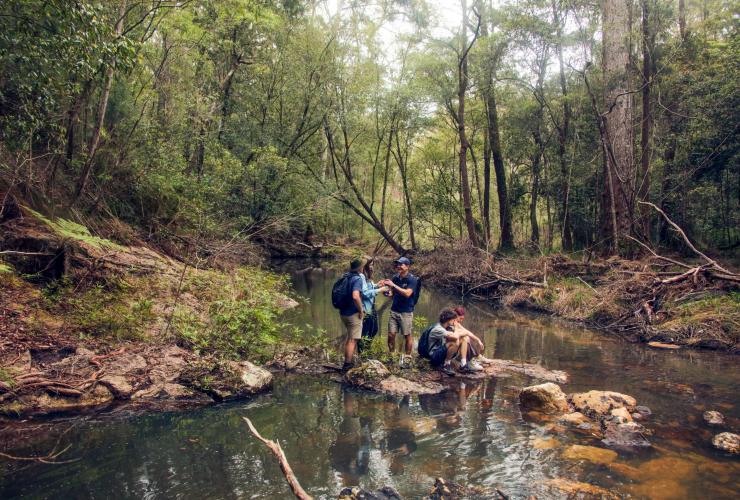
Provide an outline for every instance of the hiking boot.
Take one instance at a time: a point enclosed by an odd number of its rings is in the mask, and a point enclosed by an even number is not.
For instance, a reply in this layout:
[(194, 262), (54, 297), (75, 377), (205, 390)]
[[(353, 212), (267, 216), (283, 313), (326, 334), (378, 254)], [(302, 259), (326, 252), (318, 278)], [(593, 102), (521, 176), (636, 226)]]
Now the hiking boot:
[(481, 370), (477, 370), (472, 367), (470, 362), (469, 362), (464, 365), (460, 366), (460, 367), (458, 371), (461, 373), (468, 374), (476, 373)]
[(409, 355), (402, 355), (399, 362), (399, 365), (401, 369), (410, 369), (412, 366), (412, 357)]
[(455, 374), (455, 372), (450, 365), (443, 365), (440, 369), (441, 372), (449, 376), (454, 376)]
[(351, 369), (354, 368), (354, 363), (348, 362), (344, 362), (344, 363), (341, 370), (342, 373), (346, 372)]

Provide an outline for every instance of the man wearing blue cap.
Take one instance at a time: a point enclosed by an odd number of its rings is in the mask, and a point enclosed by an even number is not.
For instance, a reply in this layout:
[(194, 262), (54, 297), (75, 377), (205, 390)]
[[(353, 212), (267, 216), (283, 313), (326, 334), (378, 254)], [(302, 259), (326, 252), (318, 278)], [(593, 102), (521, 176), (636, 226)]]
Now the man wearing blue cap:
[(418, 293), (419, 279), (408, 271), (412, 261), (405, 257), (401, 257), (394, 262), (394, 269), (396, 273), (391, 280), (386, 280), (381, 284), (389, 286), (393, 298), (388, 327), (388, 347), (390, 352), (394, 352), (395, 348), (396, 333), (400, 331), (405, 340), (405, 352), (407, 356), (411, 355), (413, 348), (412, 332), (414, 307), (419, 298), (413, 295)]

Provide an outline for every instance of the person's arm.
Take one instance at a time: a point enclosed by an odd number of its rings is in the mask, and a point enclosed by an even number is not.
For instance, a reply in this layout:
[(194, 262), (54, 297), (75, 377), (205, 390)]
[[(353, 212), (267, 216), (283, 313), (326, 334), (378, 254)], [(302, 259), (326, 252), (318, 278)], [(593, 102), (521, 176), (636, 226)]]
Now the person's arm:
[(477, 344), (476, 348), (482, 353), (485, 347), (482, 340), (458, 322), (455, 326), (455, 330), (461, 334), (467, 337)]
[(355, 305), (359, 312), (359, 313), (361, 320), (364, 316), (364, 310), (360, 294), (360, 290), (353, 290), (352, 294), (352, 298)]
[(389, 280), (388, 284), (391, 288), (401, 295), (407, 298), (411, 297), (413, 295), (415, 286), (413, 286), (409, 288), (402, 288), (396, 284)]

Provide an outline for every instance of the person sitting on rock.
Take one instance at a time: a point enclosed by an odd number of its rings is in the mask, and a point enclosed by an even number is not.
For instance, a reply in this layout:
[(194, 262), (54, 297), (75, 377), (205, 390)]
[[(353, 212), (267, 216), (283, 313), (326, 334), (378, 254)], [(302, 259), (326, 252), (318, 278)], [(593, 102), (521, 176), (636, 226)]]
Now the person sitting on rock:
[(459, 361), (460, 365), (459, 371), (463, 373), (471, 373), (483, 370), (478, 366), (472, 366), (468, 360), (470, 355), (476, 356), (469, 349), (472, 334), (466, 331), (456, 331), (455, 326), (459, 316), (452, 308), (445, 308), (440, 312), (439, 321), (429, 332), (429, 349), (431, 365), (438, 368), (444, 373), (451, 376), (455, 375), (450, 362), (456, 357)]
[(483, 341), (469, 330), (463, 326), (464, 318), (465, 320), (466, 311), (463, 306), (458, 306), (453, 309), (457, 314), (458, 318), (455, 323), (455, 331), (467, 333), (470, 340), (469, 347), (471, 362), (471, 366), (480, 368), (478, 361), (486, 362), (489, 359), (482, 355), (485, 349)]

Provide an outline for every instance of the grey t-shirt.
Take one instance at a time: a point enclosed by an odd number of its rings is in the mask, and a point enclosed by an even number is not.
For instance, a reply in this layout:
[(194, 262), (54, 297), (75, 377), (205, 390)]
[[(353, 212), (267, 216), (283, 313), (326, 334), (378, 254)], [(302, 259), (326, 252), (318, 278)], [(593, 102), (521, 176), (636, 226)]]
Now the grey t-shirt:
[(440, 323), (436, 323), (433, 327), (429, 334), (429, 352), (432, 353), (436, 349), (445, 345), (445, 336), (448, 332)]

